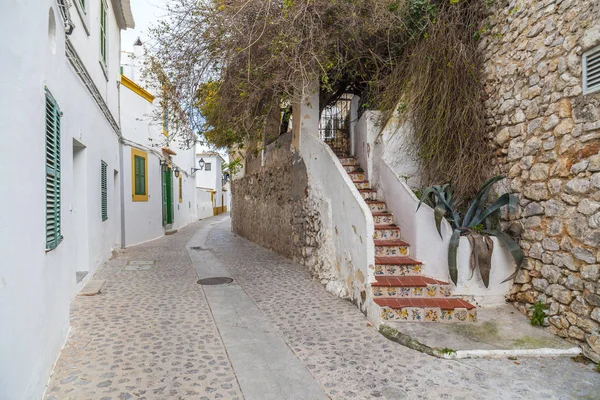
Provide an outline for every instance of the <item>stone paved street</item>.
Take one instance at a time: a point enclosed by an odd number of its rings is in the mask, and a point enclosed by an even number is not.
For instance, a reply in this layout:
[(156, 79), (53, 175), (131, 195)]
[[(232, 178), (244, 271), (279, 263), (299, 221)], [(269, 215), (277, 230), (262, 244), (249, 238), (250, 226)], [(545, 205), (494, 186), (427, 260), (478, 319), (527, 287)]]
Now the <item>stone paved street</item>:
[[(591, 366), (575, 363), (568, 358), (472, 360), (450, 361), (430, 357), (389, 341), (369, 326), (365, 317), (350, 303), (328, 294), (319, 282), (312, 280), (305, 268), (231, 233), (229, 217), (219, 217), (190, 225), (173, 235), (121, 251), (98, 272), (95, 278), (107, 280), (100, 296), (78, 297), (72, 303), (70, 337), (56, 365), (45, 396), (46, 399), (251, 399), (261, 386), (261, 378), (247, 384), (248, 373), (239, 362), (244, 349), (232, 344), (224, 308), (245, 300), (249, 314), (256, 308), (267, 326), (259, 333), (271, 338), (273, 346), (263, 351), (276, 353), (267, 357), (307, 371), (301, 379), (307, 379), (332, 399), (596, 399), (600, 398), (600, 376)], [(240, 298), (214, 303), (219, 296), (197, 284), (196, 257), (189, 258), (185, 246), (198, 245), (193, 236), (201, 228), (210, 230), (198, 258), (205, 252), (239, 284)], [(157, 260), (152, 269), (147, 271), (123, 271), (129, 261)], [(282, 395), (281, 399), (298, 397)], [(286, 344), (282, 350), (279, 341)]]

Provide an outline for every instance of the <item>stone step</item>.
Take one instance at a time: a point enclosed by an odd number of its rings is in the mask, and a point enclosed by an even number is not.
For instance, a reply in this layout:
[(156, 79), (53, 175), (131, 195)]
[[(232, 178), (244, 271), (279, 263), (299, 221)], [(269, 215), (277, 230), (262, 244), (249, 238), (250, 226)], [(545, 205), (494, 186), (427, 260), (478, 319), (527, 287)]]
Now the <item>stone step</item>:
[(370, 182), (367, 180), (357, 181), (353, 180), (355, 187), (360, 190), (361, 189), (370, 189)]
[(375, 257), (386, 256), (409, 256), (409, 244), (401, 240), (397, 239), (385, 239), (383, 240), (374, 240), (375, 248)]
[(375, 227), (374, 239), (400, 239), (400, 228), (393, 224), (389, 224), (386, 223), (382, 224), (376, 224)]
[(378, 225), (387, 224), (393, 224), (393, 214), (386, 212), (372, 212), (374, 223)]
[(477, 311), (473, 305), (461, 299), (451, 298), (375, 298), (374, 302), (382, 307), (381, 314), (382, 319), (388, 321), (423, 322), (475, 322), (477, 319)]
[(353, 157), (338, 157), (339, 160), (342, 165), (358, 165), (358, 164), (355, 158)]
[(364, 172), (360, 167), (359, 165), (355, 164), (344, 164), (342, 165), (345, 171), (349, 173), (350, 172)]
[(354, 171), (348, 173), (353, 182), (362, 181), (367, 181), (366, 178), (365, 174), (364, 172)]
[(387, 298), (385, 297), (402, 298), (410, 297), (433, 298), (446, 298), (451, 295), (451, 290), (448, 283), (420, 275), (400, 276), (381, 276), (376, 276), (376, 282), (371, 283), (372, 294), (375, 298), (380, 297)]
[(386, 203), (381, 201), (373, 200), (367, 200), (366, 202), (372, 212), (384, 212), (387, 210)]
[(359, 189), (359, 193), (360, 192), (363, 199), (368, 200), (376, 200), (377, 195), (377, 191), (372, 189)]
[(409, 257), (375, 257), (375, 274), (378, 275), (397, 276), (414, 275), (418, 275), (422, 273), (422, 263)]

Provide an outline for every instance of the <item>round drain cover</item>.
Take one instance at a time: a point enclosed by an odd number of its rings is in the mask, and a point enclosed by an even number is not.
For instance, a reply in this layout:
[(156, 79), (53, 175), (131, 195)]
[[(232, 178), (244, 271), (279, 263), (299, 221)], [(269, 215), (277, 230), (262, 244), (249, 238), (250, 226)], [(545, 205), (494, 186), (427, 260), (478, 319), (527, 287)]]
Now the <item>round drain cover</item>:
[(197, 283), (201, 285), (219, 285), (228, 284), (234, 281), (232, 280), (234, 279), (227, 277), (210, 277), (212, 278), (207, 278), (198, 280)]

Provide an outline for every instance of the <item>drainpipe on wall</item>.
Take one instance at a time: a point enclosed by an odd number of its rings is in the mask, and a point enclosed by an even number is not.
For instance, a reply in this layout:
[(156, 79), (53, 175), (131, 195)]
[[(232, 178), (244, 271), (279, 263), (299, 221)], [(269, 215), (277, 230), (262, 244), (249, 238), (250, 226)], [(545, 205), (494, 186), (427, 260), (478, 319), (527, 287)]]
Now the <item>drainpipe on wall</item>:
[[(119, 136), (119, 159), (120, 181), (120, 215), (121, 229), (120, 240), (121, 248), (125, 248), (125, 212), (124, 183), (125, 177), (124, 170), (123, 149), (124, 145), (123, 134), (122, 128)], [(120, 129), (122, 127), (121, 120), (121, 114), (120, 89), (121, 85), (119, 80), (117, 83), (118, 101), (118, 124)], [(119, 54), (119, 66), (120, 64), (120, 52)]]
[[(121, 172), (120, 175), (120, 204), (121, 208), (120, 212), (121, 216), (121, 248), (125, 248), (125, 208), (124, 185), (124, 169), (123, 154), (123, 150), (124, 144), (121, 136), (119, 139), (119, 167)], [(119, 113), (120, 111), (120, 99), (119, 101)]]

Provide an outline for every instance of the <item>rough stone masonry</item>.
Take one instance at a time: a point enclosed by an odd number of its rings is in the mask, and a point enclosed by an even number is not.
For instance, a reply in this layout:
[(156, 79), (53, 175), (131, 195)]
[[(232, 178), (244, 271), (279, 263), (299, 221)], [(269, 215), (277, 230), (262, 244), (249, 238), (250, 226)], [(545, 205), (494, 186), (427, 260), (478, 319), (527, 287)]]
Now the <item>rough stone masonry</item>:
[(279, 253), (309, 268), (314, 277), (327, 281), (331, 276), (325, 260), (327, 256), (324, 246), (324, 233), (321, 228), (320, 202), (312, 196), (309, 187), (306, 167), (301, 157), (290, 150), (291, 133), (287, 133), (266, 147), (264, 153), (258, 157), (247, 156), (244, 177), (232, 180), (232, 227), (234, 232), (264, 247)]
[(600, 92), (584, 95), (582, 91), (582, 54), (600, 44), (600, 0), (546, 0), (540, 1), (498, 0), (484, 25), (485, 32), (481, 44), (485, 59), (485, 101), (488, 131), (497, 148), (499, 171), (508, 176), (508, 189), (520, 195), (520, 211), (506, 224), (521, 231), (521, 244), (527, 256), (523, 271), (516, 279), (510, 298), (524, 314), (531, 313), (530, 306), (537, 301), (547, 304), (548, 330), (582, 346), (586, 355), (595, 361), (600, 361), (600, 286), (599, 282), (600, 244)]

